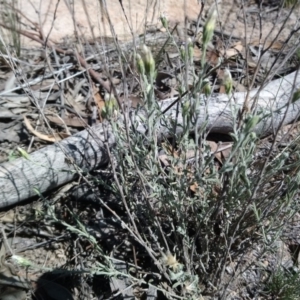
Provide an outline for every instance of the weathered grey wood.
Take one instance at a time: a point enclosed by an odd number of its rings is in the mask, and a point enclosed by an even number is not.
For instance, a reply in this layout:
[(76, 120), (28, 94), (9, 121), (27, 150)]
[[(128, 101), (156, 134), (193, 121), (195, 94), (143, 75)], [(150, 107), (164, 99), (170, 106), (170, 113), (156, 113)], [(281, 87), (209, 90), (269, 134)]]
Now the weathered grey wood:
[[(289, 124), (299, 117), (300, 109), (300, 100), (288, 105), (292, 95), (290, 95), (300, 88), (300, 73), (294, 72), (284, 77), (284, 78), (272, 81), (261, 90), (257, 89), (250, 91), (249, 96), (249, 106), (250, 108), (255, 98), (256, 100), (257, 98), (256, 113), (263, 112), (265, 117), (262, 122), (259, 123), (255, 129), (255, 132), (260, 135), (266, 135), (276, 131), (283, 120), (283, 124)], [(202, 101), (203, 105), (200, 105), (197, 117), (197, 127), (201, 127), (202, 123), (207, 121), (207, 128), (210, 132), (225, 133), (231, 132), (233, 128), (233, 118), (232, 107), (238, 108), (242, 108), (245, 100), (246, 94), (245, 92), (239, 92), (234, 94), (232, 99), (230, 102), (226, 94), (215, 94), (210, 97), (208, 101)], [(166, 108), (170, 103), (166, 102), (162, 102), (162, 110)], [(176, 115), (175, 108), (169, 113), (174, 119)], [(182, 117), (179, 113), (178, 124), (182, 125), (183, 122)], [(160, 132), (166, 134), (167, 132), (166, 128), (160, 128)], [(181, 129), (180, 125), (177, 127), (177, 134)], [(206, 103), (207, 107), (203, 104)]]
[[(104, 131), (103, 126), (109, 126), (105, 124), (99, 124), (62, 141), (44, 148), (31, 154), (29, 160), (21, 158), (9, 163), (5, 163), (0, 166), (0, 208), (18, 203), (35, 195), (34, 187), (42, 193), (55, 188), (73, 179), (78, 170), (89, 171), (108, 162), (108, 157), (104, 141), (106, 140), (108, 147), (113, 147), (115, 139), (108, 127)], [(250, 92), (250, 99), (257, 97), (257, 112), (262, 111), (266, 117), (255, 129), (258, 134), (265, 135), (277, 129), (281, 123), (286, 124), (290, 123), (299, 116), (300, 108), (300, 101), (288, 105), (295, 82), (295, 89), (300, 89), (300, 74), (293, 73), (283, 78), (271, 82), (258, 93), (257, 89)], [(228, 133), (232, 131), (233, 125), (232, 107), (241, 108), (245, 99), (245, 93), (234, 93), (233, 100), (229, 101), (227, 96), (218, 94), (211, 97), (206, 101), (201, 97), (203, 105), (200, 105), (195, 114), (197, 128), (207, 121), (207, 129), (213, 132)], [(141, 122), (144, 112), (140, 111), (132, 117), (140, 124), (134, 129), (138, 133), (144, 133), (147, 126)], [(168, 136), (168, 130), (161, 121), (158, 130), (158, 135)], [(166, 118), (175, 118), (176, 111), (176, 105), (166, 114)], [(173, 100), (169, 100), (159, 103), (163, 111)], [(183, 122), (182, 118), (179, 113), (177, 132), (182, 130), (180, 126)], [(79, 167), (77, 171), (69, 158)], [(110, 132), (107, 139), (104, 138), (106, 131)]]
[[(108, 146), (112, 146), (114, 142), (114, 138), (111, 134), (105, 139), (105, 137), (102, 125), (98, 125), (92, 129), (90, 128), (60, 142), (46, 147), (30, 154), (30, 160), (23, 158), (19, 158), (14, 161), (2, 164), (0, 167), (0, 208), (5, 207), (37, 195), (35, 188), (41, 192), (50, 190), (70, 181), (81, 171), (89, 171), (108, 162), (108, 156), (104, 144), (104, 140), (107, 141)], [(74, 165), (79, 166), (74, 169)]]

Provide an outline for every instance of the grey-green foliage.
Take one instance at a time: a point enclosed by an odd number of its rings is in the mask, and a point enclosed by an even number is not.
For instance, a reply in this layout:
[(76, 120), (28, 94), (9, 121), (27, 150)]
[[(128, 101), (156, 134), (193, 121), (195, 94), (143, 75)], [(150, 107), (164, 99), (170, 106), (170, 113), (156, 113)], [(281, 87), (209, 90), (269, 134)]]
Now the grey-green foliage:
[[(150, 253), (154, 251), (164, 258), (170, 252), (174, 262), (165, 264), (161, 259), (161, 270), (165, 270), (172, 283), (173, 292), (180, 297), (195, 299), (206, 291), (199, 287), (205, 284), (207, 289), (211, 289), (226, 299), (226, 285), (223, 281), (226, 266), (232, 261), (246, 254), (254, 244), (262, 244), (260, 255), (272, 248), (273, 243), (280, 235), (285, 225), (299, 209), (299, 205), (295, 199), (300, 181), (297, 159), (300, 153), (297, 147), (292, 150), (288, 147), (281, 153), (274, 157), (271, 147), (270, 153), (259, 159), (257, 155), (257, 145), (259, 138), (255, 133), (257, 125), (264, 117), (263, 112), (259, 115), (249, 115), (239, 123), (238, 110), (232, 103), (232, 118), (234, 126), (231, 136), (233, 143), (230, 155), (220, 164), (216, 162), (214, 154), (206, 141), (206, 124), (194, 131), (194, 122), (199, 106), (205, 106), (209, 101), (210, 93), (203, 95), (197, 99), (186, 97), (183, 102), (178, 104), (183, 123), (181, 135), (174, 131), (174, 123), (159, 111), (157, 105), (153, 105), (153, 77), (148, 75), (143, 65), (141, 56), (137, 56), (140, 63), (139, 67), (146, 104), (145, 108), (154, 118), (144, 120), (149, 128), (144, 135), (134, 130), (137, 125), (133, 122), (131, 129), (127, 132), (123, 125), (113, 120), (112, 125), (118, 143), (112, 152), (117, 162), (116, 179), (120, 182), (114, 186), (120, 193), (126, 203), (130, 226), (139, 232), (140, 244)], [(159, 141), (157, 133), (161, 124), (167, 125), (170, 137), (175, 143), (167, 139)], [(159, 154), (163, 150), (169, 166), (161, 163)], [(205, 82), (206, 74), (200, 74), (201, 78), (196, 78), (196, 84)], [(194, 160), (188, 159), (186, 154), (191, 150), (195, 156)], [(195, 132), (195, 138), (190, 137), (189, 132)], [(231, 89), (227, 94), (230, 104)], [(153, 66), (148, 72), (155, 74)], [(291, 159), (291, 152), (296, 159)], [(248, 264), (255, 264), (254, 260)]]
[[(115, 101), (109, 97), (105, 112), (116, 139), (116, 145), (111, 151), (114, 179), (111, 188), (121, 199), (126, 215), (118, 216), (114, 209), (111, 210), (138, 245), (138, 253), (145, 253), (150, 257), (153, 269), (162, 276), (158, 289), (167, 294), (169, 299), (199, 299), (201, 295), (216, 293), (220, 299), (226, 299), (227, 284), (223, 281), (226, 267), (251, 251), (253, 246), (259, 244), (261, 250), (253, 260), (249, 259), (248, 264), (240, 268), (239, 272), (233, 272), (232, 277), (237, 276), (250, 266), (254, 266), (260, 256), (270, 249), (286, 224), (299, 209), (299, 204), (296, 200), (300, 179), (299, 168), (300, 147), (288, 147), (281, 153), (274, 155), (272, 146), (266, 155), (259, 157), (257, 147), (259, 139), (255, 132), (257, 126), (264, 116), (255, 114), (240, 118), (239, 111), (232, 100), (232, 78), (228, 69), (224, 83), (231, 111), (233, 130), (231, 137), (233, 144), (229, 156), (218, 162), (209, 144), (206, 140), (207, 134), (206, 121), (195, 129), (198, 111), (203, 108), (207, 111), (211, 90), (208, 79), (205, 50), (201, 62), (201, 71), (196, 74), (188, 44), (186, 48), (182, 48), (181, 63), (188, 64), (194, 77), (194, 90), (178, 103), (178, 117), (183, 120), (180, 134), (175, 130), (179, 127), (177, 120), (161, 113), (155, 97), (155, 78), (157, 73), (154, 59), (149, 48), (144, 47), (136, 56), (140, 87), (146, 113), (142, 119), (140, 108), (119, 118), (119, 111), (115, 109)], [(206, 23), (203, 43), (208, 43), (212, 37), (215, 24), (216, 12), (211, 10), (210, 17)], [(166, 127), (168, 138), (162, 139), (158, 133), (162, 124)], [(178, 81), (179, 88), (184, 92), (190, 90), (182, 81)], [(138, 120), (148, 129), (142, 134), (135, 128), (142, 127)], [(191, 151), (194, 155), (193, 160), (187, 156)], [(167, 283), (170, 288), (166, 289), (162, 282)], [(135, 119), (133, 114), (139, 114), (139, 119)], [(283, 279), (274, 277), (274, 281)], [(198, 95), (204, 90), (204, 94)]]
[[(266, 252), (280, 233), (284, 225), (300, 207), (294, 200), (300, 180), (298, 173), (283, 176), (281, 185), (270, 185), (270, 181), (279, 176), (285, 171), (298, 169), (296, 163), (287, 161), (289, 149), (274, 159), (264, 157), (265, 168), (258, 167), (255, 156), (258, 138), (253, 131), (260, 120), (259, 116), (254, 115), (245, 120), (243, 126), (235, 128), (232, 134), (233, 144), (231, 154), (219, 168), (208, 144), (202, 140), (199, 144), (187, 135), (183, 137), (176, 134), (172, 137), (177, 140), (176, 153), (183, 153), (183, 155), (172, 154), (171, 150), (165, 154), (168, 158), (169, 164), (167, 168), (162, 166), (158, 154), (162, 148), (173, 149), (166, 139), (163, 146), (155, 134), (159, 120), (153, 124), (152, 136), (144, 136), (133, 131), (127, 136), (121, 127), (114, 130), (118, 138), (118, 144), (114, 151), (114, 155), (117, 160), (118, 174), (124, 194), (130, 208), (130, 214), (136, 218), (138, 231), (143, 232), (144, 242), (150, 247), (159, 248), (164, 254), (167, 250), (177, 257), (183, 267), (177, 273), (172, 270), (167, 270), (174, 282), (174, 290), (182, 296), (186, 296), (184, 286), (191, 282), (199, 287), (201, 282), (208, 282), (218, 290), (221, 290), (224, 269), (230, 261), (243, 254), (253, 242), (264, 243)], [(191, 163), (184, 155), (189, 151), (194, 151), (198, 159), (196, 163)], [(201, 294), (200, 288), (189, 292), (195, 296)], [(190, 188), (193, 184), (198, 187), (195, 194)], [(206, 134), (204, 129), (199, 135)], [(294, 150), (295, 156), (300, 150)]]

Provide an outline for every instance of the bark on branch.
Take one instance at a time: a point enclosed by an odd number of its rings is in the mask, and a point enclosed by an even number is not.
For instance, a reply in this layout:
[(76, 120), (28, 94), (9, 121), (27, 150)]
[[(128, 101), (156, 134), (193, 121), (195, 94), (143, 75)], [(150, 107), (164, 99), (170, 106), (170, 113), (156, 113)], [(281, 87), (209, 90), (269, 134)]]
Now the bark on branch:
[[(0, 166), (0, 209), (12, 205), (36, 195), (35, 189), (43, 193), (71, 181), (80, 172), (90, 171), (108, 162), (107, 146), (114, 147), (115, 138), (107, 124), (99, 124), (62, 141), (30, 154), (30, 160), (20, 158), (12, 162), (5, 163)], [(256, 98), (257, 103), (255, 107), (257, 112), (262, 111), (266, 117), (255, 128), (256, 133), (260, 135), (266, 135), (276, 130), (282, 125), (290, 123), (299, 117), (300, 109), (300, 101), (289, 104), (292, 95), (300, 86), (300, 75), (295, 72), (280, 79), (271, 82), (258, 93), (258, 90), (250, 91), (250, 106)], [(244, 104), (246, 93), (234, 93), (232, 102), (228, 100), (228, 96), (219, 94), (211, 96), (206, 102), (207, 107), (201, 105), (197, 113), (196, 127), (200, 127), (207, 121), (207, 129), (213, 132), (228, 133), (232, 131), (233, 125), (232, 107), (241, 108)], [(146, 125), (141, 122), (143, 115), (142, 110), (134, 118), (140, 123), (135, 129), (136, 133), (145, 133)], [(168, 136), (168, 129), (161, 124), (159, 128), (159, 135)], [(176, 117), (176, 105), (166, 113), (171, 118)], [(179, 113), (177, 133), (182, 130), (183, 119)], [(168, 100), (159, 103), (163, 111), (173, 100)]]

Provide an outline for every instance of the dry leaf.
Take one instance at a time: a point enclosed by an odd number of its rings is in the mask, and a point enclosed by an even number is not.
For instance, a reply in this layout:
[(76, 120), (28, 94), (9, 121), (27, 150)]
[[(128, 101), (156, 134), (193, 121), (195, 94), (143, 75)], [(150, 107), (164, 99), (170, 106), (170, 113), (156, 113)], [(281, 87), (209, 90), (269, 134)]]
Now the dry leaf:
[(223, 142), (223, 143), (219, 145), (218, 150), (222, 155), (223, 159), (227, 159), (230, 156), (233, 144), (232, 142)]
[(125, 106), (129, 107), (136, 108), (143, 105), (143, 102), (140, 97), (133, 95), (128, 95), (127, 99), (124, 95), (123, 95), (119, 97), (120, 102)]
[(163, 149), (167, 154), (172, 155), (174, 154), (174, 157), (177, 158), (179, 157), (178, 153), (176, 151), (172, 151), (172, 146), (168, 143), (162, 143), (162, 147)]
[(56, 142), (62, 140), (62, 138), (57, 134), (53, 135), (49, 135), (43, 134), (39, 132), (34, 129), (29, 121), (25, 115), (24, 116), (24, 122), (27, 129), (30, 132), (37, 137), (45, 141), (52, 142)]
[(13, 118), (17, 116), (13, 113), (12, 112), (10, 109), (8, 109), (1, 107), (0, 114), (0, 119)]
[(211, 149), (211, 152), (220, 163), (222, 164), (222, 160), (221, 153), (217, 151), (218, 149), (218, 144), (216, 142), (212, 141), (207, 141), (207, 142)]
[(221, 50), (219, 51), (220, 55), (225, 57), (226, 59), (230, 59), (229, 58), (234, 56), (240, 53), (242, 53), (242, 52), (244, 48), (244, 45), (243, 47), (242, 42), (238, 42), (229, 49), (225, 50)]
[(254, 46), (258, 47), (260, 46), (264, 46), (264, 50), (270, 47), (270, 49), (277, 50), (277, 51), (281, 50), (284, 44), (284, 42), (278, 41), (263, 41), (258, 39), (253, 41), (248, 45), (250, 46)]
[(69, 90), (65, 95), (65, 100), (66, 104), (72, 108), (81, 115), (84, 114), (85, 109), (86, 109), (83, 96), (80, 94), (75, 95), (75, 97)]
[(46, 115), (47, 119), (53, 123), (57, 125), (66, 125), (71, 127), (80, 128), (84, 128), (88, 124), (88, 120), (84, 118), (82, 118), (75, 116), (72, 117), (68, 116), (61, 118), (54, 116)]
[(31, 102), (28, 96), (26, 95), (20, 95), (13, 93), (12, 93), (8, 95), (4, 95), (4, 96), (0, 98), (0, 106), (2, 107), (9, 108), (13, 108), (26, 107), (30, 106)]
[(169, 58), (172, 59), (179, 57), (179, 53), (177, 52), (175, 53), (168, 53)]
[[(248, 55), (246, 62), (249, 68), (255, 69), (257, 66), (257, 62), (253, 59), (252, 55)], [(248, 49), (251, 49), (249, 47), (248, 47)], [(246, 54), (244, 57), (245, 59)], [(249, 50), (247, 50), (249, 51), (251, 50)]]
[(212, 141), (206, 141), (210, 148), (212, 153), (216, 152), (218, 148), (218, 144), (216, 142)]
[(195, 193), (198, 191), (199, 187), (197, 183), (198, 182), (194, 182), (193, 184), (189, 186), (190, 190)]
[(120, 98), (123, 103), (127, 103), (126, 102), (130, 104), (132, 106), (130, 107), (136, 108), (143, 105), (143, 101), (139, 97), (132, 95), (128, 95), (128, 99), (126, 100), (124, 100), (124, 96)]
[(16, 213), (18, 212), (14, 210), (10, 210), (0, 215), (0, 221), (4, 223), (13, 223), (17, 221), (20, 222), (25, 220), (27, 216)]
[(163, 155), (159, 155), (159, 158), (162, 163), (164, 166), (165, 167), (171, 166), (170, 165), (170, 164), (168, 160), (168, 156), (165, 154), (161, 154)]
[(193, 52), (193, 60), (196, 61), (196, 62), (201, 60), (202, 56), (202, 52), (195, 44)]
[(242, 84), (234, 80), (233, 81), (233, 85), (235, 92), (246, 92), (247, 90), (247, 88)]
[(216, 52), (218, 51), (212, 50), (207, 50), (206, 56), (206, 60), (213, 66), (215, 66), (219, 63), (219, 59), (220, 55)]

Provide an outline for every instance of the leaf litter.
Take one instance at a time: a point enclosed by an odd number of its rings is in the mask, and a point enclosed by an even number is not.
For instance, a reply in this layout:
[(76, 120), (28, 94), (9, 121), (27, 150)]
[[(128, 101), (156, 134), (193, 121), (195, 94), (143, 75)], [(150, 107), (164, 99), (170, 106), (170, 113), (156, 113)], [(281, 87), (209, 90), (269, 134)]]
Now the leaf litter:
[[(103, 121), (102, 112), (105, 105), (105, 94), (110, 91), (112, 81), (123, 104), (135, 108), (143, 104), (136, 73), (132, 61), (128, 61), (128, 72), (125, 79), (119, 71), (107, 74), (102, 68), (96, 48), (90, 53), (91, 45), (86, 45), (84, 55), (93, 70), (105, 85), (93, 82), (87, 71), (74, 56), (65, 52), (60, 54), (56, 51), (50, 52), (50, 66), (46, 60), (43, 50), (26, 50), (20, 59), (14, 59), (15, 68), (22, 71), (14, 75), (8, 68), (9, 62), (0, 67), (0, 131), (0, 144), (1, 162), (13, 156), (6, 150), (16, 151), (15, 145), (25, 149), (35, 136), (29, 152), (39, 149), (49, 143), (56, 142), (89, 126)], [(5, 232), (12, 232), (14, 222), (22, 223), (22, 229), (18, 228), (16, 235), (35, 235), (32, 246), (23, 248), (21, 256), (27, 256), (34, 264), (51, 268), (64, 267), (65, 271), (81, 264), (86, 269), (92, 269), (98, 258), (89, 256), (92, 252), (89, 244), (82, 240), (78, 241), (74, 249), (69, 249), (70, 234), (64, 233), (53, 222), (42, 219), (47, 209), (39, 200), (20, 209), (17, 214), (22, 215), (22, 221), (14, 215), (9, 220), (4, 216), (0, 217)], [(249, 87), (245, 69), (250, 77), (256, 75), (253, 88), (259, 86), (270, 67), (279, 66), (285, 55), (281, 41), (262, 46), (259, 40), (247, 45), (235, 38), (229, 44), (216, 34), (207, 52), (208, 63), (212, 69), (222, 59), (227, 67), (233, 72), (234, 91), (243, 91)], [(126, 259), (126, 255), (133, 251), (125, 231), (115, 222), (108, 221), (98, 225), (103, 209), (99, 209), (99, 205), (91, 200), (89, 209), (85, 203), (73, 202), (65, 196), (80, 192), (80, 187), (65, 191), (55, 204), (55, 208), (65, 220), (72, 221), (73, 217), (68, 211), (69, 206), (73, 207), (75, 213), (81, 216), (89, 231), (101, 241), (106, 241), (108, 250), (112, 250), (115, 244), (123, 245), (114, 252), (113, 256)], [(164, 32), (146, 34), (146, 40), (154, 53), (161, 52), (162, 59), (156, 79), (156, 92), (157, 102), (179, 95), (178, 82), (183, 81), (181, 71), (184, 67), (175, 46), (169, 44), (161, 51), (162, 47), (167, 38)], [(197, 154), (193, 152), (179, 149), (170, 149), (168, 145), (158, 157), (163, 167), (172, 171), (178, 176), (182, 176), (182, 169), (187, 169), (190, 180), (189, 190), (193, 193), (201, 193), (201, 189), (194, 181), (193, 161)], [(29, 271), (33, 289), (43, 297), (55, 299), (74, 299), (69, 290), (78, 295), (81, 291), (74, 285), (66, 287), (58, 282), (53, 282), (52, 273), (48, 274), (42, 268), (36, 273)], [(216, 140), (207, 140), (216, 168), (220, 168), (223, 162), (231, 153), (232, 142), (224, 141), (220, 138)], [(15, 279), (13, 263), (7, 263), (8, 251), (1, 244), (1, 257), (0, 281), (3, 276), (10, 282), (0, 282), (7, 289), (14, 280), (20, 285), (29, 274), (24, 274), (22, 279)], [(107, 293), (119, 292), (125, 296), (133, 296), (137, 289), (130, 285), (130, 281), (120, 278), (111, 279)], [(212, 73), (211, 78), (215, 93), (225, 93), (222, 83), (224, 73), (222, 68)], [(201, 30), (194, 42), (194, 64), (197, 65), (201, 59)], [(286, 131), (281, 140), (282, 145), (292, 140), (299, 131), (286, 126)], [(108, 58), (109, 70), (118, 70), (118, 57), (116, 51), (111, 51)], [(18, 299), (25, 299), (24, 288), (28, 290), (28, 285), (11, 289), (6, 293), (17, 295)], [(109, 191), (105, 191), (112, 206), (119, 210), (118, 202)], [(288, 65), (277, 74), (281, 76), (294, 67), (294, 60), (289, 60)], [(191, 22), (189, 30), (184, 33), (192, 37), (196, 30), (195, 24)], [(192, 89), (195, 74), (188, 74), (187, 82)], [(59, 262), (58, 257), (72, 257), (70, 265), (65, 265), (66, 261)], [(91, 279), (86, 276), (88, 293), (95, 293), (91, 287)], [(65, 281), (76, 281), (79, 277), (67, 275)], [(261, 52), (266, 48), (270, 48), (264, 55), (264, 59), (260, 59)], [(125, 274), (133, 270), (127, 270), (127, 266), (121, 264), (119, 268), (126, 268)], [(1, 61), (7, 62), (7, 56), (1, 55)], [(80, 255), (88, 257), (88, 261), (83, 261)], [(98, 189), (94, 194), (104, 196)], [(220, 193), (216, 185), (215, 194)], [(55, 193), (47, 195), (49, 200)], [(91, 216), (96, 220), (90, 223)], [(20, 135), (21, 131), (25, 131), (24, 136)], [(175, 38), (179, 46), (179, 37)], [(246, 69), (243, 64), (248, 64)]]

